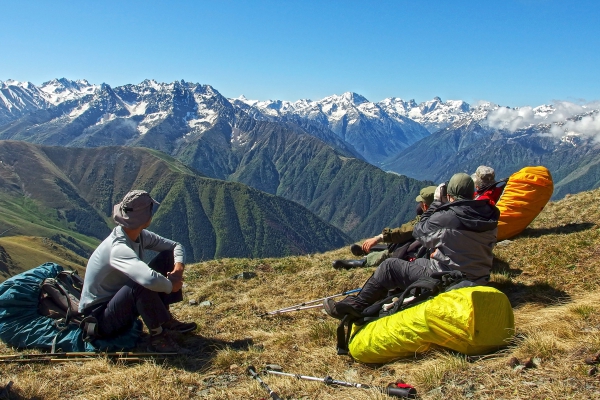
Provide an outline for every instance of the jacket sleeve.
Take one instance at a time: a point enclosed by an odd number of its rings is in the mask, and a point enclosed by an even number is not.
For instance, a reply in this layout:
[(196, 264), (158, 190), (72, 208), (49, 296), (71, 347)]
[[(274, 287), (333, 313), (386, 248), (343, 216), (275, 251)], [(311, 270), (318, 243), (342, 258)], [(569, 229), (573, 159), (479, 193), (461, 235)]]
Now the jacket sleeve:
[(419, 216), (413, 220), (406, 223), (395, 229), (385, 228), (382, 232), (383, 238), (383, 242), (390, 243), (403, 243), (408, 241), (413, 238), (413, 229), (415, 225), (419, 220)]
[(432, 244), (428, 238), (433, 234), (443, 229), (454, 227), (454, 212), (445, 207), (441, 207), (441, 203), (433, 203), (431, 207), (422, 215), (420, 221), (415, 226), (413, 230), (413, 237), (418, 240), (426, 246), (430, 248)]
[(172, 289), (172, 282), (159, 273), (153, 270), (139, 258), (135, 251), (125, 244), (117, 244), (111, 249), (110, 260), (110, 265), (117, 270), (128, 276), (131, 280), (148, 289), (158, 292), (171, 293)]
[(146, 249), (158, 252), (172, 250), (174, 255), (174, 260), (177, 264), (177, 262), (185, 263), (185, 251), (183, 246), (179, 243), (169, 239), (160, 236), (150, 231), (144, 230), (142, 231), (143, 239), (143, 243), (144, 249)]

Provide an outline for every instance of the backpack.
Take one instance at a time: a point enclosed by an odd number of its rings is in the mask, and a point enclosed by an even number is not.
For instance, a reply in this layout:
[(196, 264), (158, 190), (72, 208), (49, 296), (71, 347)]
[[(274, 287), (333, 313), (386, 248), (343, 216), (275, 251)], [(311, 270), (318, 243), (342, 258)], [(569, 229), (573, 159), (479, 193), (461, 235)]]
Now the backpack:
[[(46, 278), (41, 282), (38, 303), (38, 314), (55, 320), (55, 324), (60, 333), (70, 325), (74, 325), (82, 329), (84, 342), (90, 342), (99, 337), (97, 330), (97, 321), (95, 317), (91, 316), (87, 317), (78, 311), (83, 284), (83, 279), (78, 275), (77, 271), (61, 271), (53, 278)], [(52, 344), (52, 352), (54, 352), (57, 334)]]
[[(423, 277), (407, 287), (401, 294), (392, 294), (368, 307), (358, 315), (349, 315), (344, 316), (337, 329), (337, 355), (349, 355), (348, 345), (351, 339), (352, 329), (352, 325), (362, 326), (379, 319), (388, 316), (417, 305), (425, 301), (430, 299), (443, 292), (464, 287), (475, 286), (473, 282), (466, 280), (465, 276), (459, 271), (443, 271), (434, 273), (429, 277)], [(384, 304), (393, 304), (389, 307), (383, 308)]]

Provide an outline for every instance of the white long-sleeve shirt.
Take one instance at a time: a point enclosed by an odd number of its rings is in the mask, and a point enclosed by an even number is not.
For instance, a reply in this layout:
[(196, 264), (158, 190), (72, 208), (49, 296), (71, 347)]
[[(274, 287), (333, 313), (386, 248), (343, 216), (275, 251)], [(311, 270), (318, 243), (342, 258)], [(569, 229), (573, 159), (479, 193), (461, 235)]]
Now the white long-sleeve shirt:
[(167, 239), (143, 229), (137, 242), (132, 241), (119, 225), (111, 233), (96, 249), (88, 260), (79, 308), (80, 313), (86, 308), (109, 300), (124, 286), (129, 279), (151, 290), (158, 292), (171, 293), (173, 284), (164, 276), (150, 268), (143, 260), (143, 254), (145, 249), (159, 252), (172, 250), (174, 254), (174, 261), (183, 263), (185, 258), (185, 252), (182, 245), (174, 241)]

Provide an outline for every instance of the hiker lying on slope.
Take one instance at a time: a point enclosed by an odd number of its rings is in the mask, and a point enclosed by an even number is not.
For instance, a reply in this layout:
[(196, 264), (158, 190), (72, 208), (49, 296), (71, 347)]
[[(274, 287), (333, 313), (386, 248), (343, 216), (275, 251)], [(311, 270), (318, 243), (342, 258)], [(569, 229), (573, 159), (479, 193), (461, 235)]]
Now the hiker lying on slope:
[[(427, 210), (434, 199), (434, 193), (437, 186), (429, 186), (422, 189), (416, 199), (421, 215), (417, 214), (416, 218), (394, 229), (384, 228), (381, 234), (369, 239), (365, 240), (362, 246), (354, 245), (350, 248), (354, 255), (366, 255), (365, 258), (358, 260), (334, 260), (333, 267), (337, 269), (343, 268), (348, 269), (359, 267), (367, 267), (378, 266), (385, 260), (391, 257), (400, 258), (404, 258), (420, 247), (420, 243), (414, 241), (412, 233), (414, 227), (419, 220), (423, 212)], [(380, 251), (371, 251), (375, 245), (382, 242), (388, 243), (387, 249)]]
[(467, 279), (479, 284), (488, 283), (493, 259), (492, 248), (495, 247), (499, 210), (487, 201), (473, 200), (474, 184), (470, 176), (460, 172), (452, 177), (447, 186), (447, 204), (441, 204), (441, 184), (434, 195), (434, 201), (415, 226), (413, 232), (413, 237), (432, 251), (430, 259), (418, 258), (411, 262), (395, 258), (389, 258), (383, 262), (365, 284), (357, 296), (350, 296), (339, 302), (328, 299), (324, 301), (325, 311), (332, 317), (341, 319), (347, 314), (358, 316), (368, 306), (386, 297), (389, 290), (404, 289), (422, 277), (429, 276), (434, 272), (457, 270), (465, 274)]
[[(182, 300), (182, 291), (185, 252), (182, 245), (146, 230), (152, 220), (154, 206), (159, 204), (146, 191), (135, 190), (126, 194), (123, 201), (113, 207), (113, 219), (118, 225), (93, 253), (88, 261), (79, 311), (87, 315), (93, 315), (98, 321), (98, 332), (101, 337), (108, 338), (115, 336), (130, 328), (139, 315), (151, 333), (149, 351), (160, 352), (187, 352), (175, 343), (168, 333), (170, 331), (185, 333), (196, 329), (196, 323), (186, 323), (176, 320), (169, 310), (169, 305)], [(144, 250), (152, 250), (160, 253), (147, 265), (143, 260)]]

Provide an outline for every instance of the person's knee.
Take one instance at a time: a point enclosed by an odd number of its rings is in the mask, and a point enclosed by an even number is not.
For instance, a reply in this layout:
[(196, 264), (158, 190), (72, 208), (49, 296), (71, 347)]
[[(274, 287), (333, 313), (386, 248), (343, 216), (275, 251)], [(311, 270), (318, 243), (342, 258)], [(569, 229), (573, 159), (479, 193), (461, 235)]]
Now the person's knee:
[(390, 274), (389, 273), (391, 269), (393, 269), (395, 264), (394, 259), (386, 259), (378, 266), (373, 275), (373, 278), (377, 281), (384, 281), (388, 278)]

